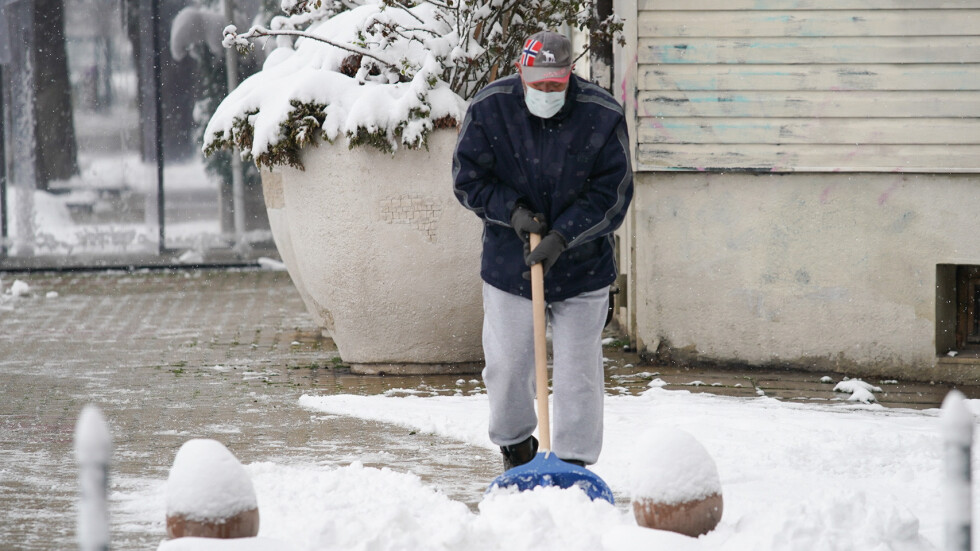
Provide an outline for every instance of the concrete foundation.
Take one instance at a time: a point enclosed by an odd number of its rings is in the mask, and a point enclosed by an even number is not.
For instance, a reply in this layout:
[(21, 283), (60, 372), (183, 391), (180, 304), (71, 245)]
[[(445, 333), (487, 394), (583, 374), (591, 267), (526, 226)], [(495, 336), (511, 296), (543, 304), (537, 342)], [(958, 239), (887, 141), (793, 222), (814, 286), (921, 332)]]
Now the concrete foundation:
[(764, 366), (780, 366), (927, 381), (976, 382), (980, 376), (980, 362), (969, 349), (950, 359), (946, 353), (955, 348), (954, 278), (949, 277), (951, 266), (980, 264), (980, 178), (973, 175), (878, 174), (784, 174), (639, 173), (632, 215), (620, 241), (629, 290), (626, 324), (635, 340), (651, 354), (658, 352), (678, 361)]

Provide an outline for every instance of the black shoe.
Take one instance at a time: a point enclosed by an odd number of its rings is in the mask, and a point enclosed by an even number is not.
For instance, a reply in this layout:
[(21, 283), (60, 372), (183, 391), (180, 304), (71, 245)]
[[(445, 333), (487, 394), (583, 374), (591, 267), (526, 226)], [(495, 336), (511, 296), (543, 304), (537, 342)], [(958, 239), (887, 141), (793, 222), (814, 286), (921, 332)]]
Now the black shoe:
[(503, 458), (504, 469), (509, 470), (513, 468), (524, 464), (532, 460), (537, 453), (538, 445), (538, 440), (532, 436), (523, 441), (513, 445), (500, 447)]

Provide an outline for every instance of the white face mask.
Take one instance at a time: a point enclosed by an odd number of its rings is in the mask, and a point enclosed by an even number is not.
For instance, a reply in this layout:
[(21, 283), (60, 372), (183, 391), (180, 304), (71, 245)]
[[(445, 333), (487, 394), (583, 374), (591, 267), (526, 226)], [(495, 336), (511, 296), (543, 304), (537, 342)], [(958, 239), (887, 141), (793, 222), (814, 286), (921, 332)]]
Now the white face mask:
[(567, 89), (559, 92), (544, 92), (528, 86), (525, 89), (525, 98), (526, 104), (530, 112), (539, 117), (547, 119), (553, 116), (561, 109), (564, 104)]

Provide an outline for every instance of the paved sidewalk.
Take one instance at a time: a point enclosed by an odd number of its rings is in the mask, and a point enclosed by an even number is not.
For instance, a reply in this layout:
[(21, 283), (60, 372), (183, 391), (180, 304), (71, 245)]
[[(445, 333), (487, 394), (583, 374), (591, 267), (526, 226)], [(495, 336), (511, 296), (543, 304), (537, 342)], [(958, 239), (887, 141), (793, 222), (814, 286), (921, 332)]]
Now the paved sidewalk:
[[(289, 464), (345, 465), (353, 461), (413, 472), (451, 497), (473, 506), (481, 497), (485, 482), (499, 474), (499, 457), (491, 449), (475, 449), (447, 439), (356, 419), (318, 416), (295, 405), (303, 393), (377, 393), (402, 388), (424, 388), (433, 393), (482, 392), (480, 378), (468, 376), (461, 388), (457, 377), (355, 377), (343, 368), (334, 344), (315, 327), (285, 272), (250, 270), (193, 270), (185, 271), (0, 274), (3, 292), (18, 278), (31, 286), (29, 296), (0, 298), (0, 549), (73, 549), (77, 476), (72, 451), (73, 426), (82, 407), (91, 402), (102, 407), (114, 438), (112, 497), (113, 549), (154, 549), (164, 534), (162, 518), (150, 524), (127, 516), (165, 479), (178, 447), (190, 437), (221, 439), (243, 462), (268, 461)], [(606, 349), (608, 393), (639, 393), (657, 378), (669, 383), (667, 388), (741, 396), (763, 395), (805, 402), (843, 401), (845, 396), (819, 380), (824, 373), (699, 370), (638, 365), (638, 358), (612, 345)], [(878, 396), (883, 405), (922, 408), (938, 406), (949, 387), (940, 385), (871, 382), (884, 388)], [(977, 388), (965, 388), (968, 397), (980, 397)]]
[(83, 405), (96, 402), (107, 418), (114, 441), (111, 487), (113, 549), (155, 549), (164, 534), (163, 517), (151, 524), (127, 516), (167, 475), (180, 444), (193, 437), (219, 438), (244, 463), (270, 460), (282, 464), (348, 465), (351, 461), (414, 472), (455, 499), (472, 501), (483, 492), (482, 480), (492, 480), (500, 461), (494, 453), (441, 438), (360, 420), (319, 416), (296, 406), (299, 396), (312, 392), (374, 393), (421, 384), (454, 387), (456, 378), (359, 377), (336, 367), (337, 350), (312, 323), (286, 273), (251, 270), (123, 273), (0, 274), (4, 291), (18, 278), (29, 284), (32, 295), (16, 299), (6, 296), (0, 306), (0, 549), (73, 549), (77, 473), (72, 451), (74, 424)]

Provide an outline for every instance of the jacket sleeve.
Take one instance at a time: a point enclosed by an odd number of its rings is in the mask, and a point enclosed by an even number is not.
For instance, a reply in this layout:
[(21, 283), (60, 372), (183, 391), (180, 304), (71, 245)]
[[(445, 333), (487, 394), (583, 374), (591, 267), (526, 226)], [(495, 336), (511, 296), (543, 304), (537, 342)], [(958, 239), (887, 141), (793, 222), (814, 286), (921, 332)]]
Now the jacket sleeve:
[(477, 113), (474, 113), (474, 105), (471, 105), (462, 124), (453, 159), (453, 175), (455, 196), (463, 206), (475, 213), (486, 222), (511, 227), (510, 216), (520, 196), (518, 192), (500, 180), (494, 172), (495, 156)]
[(620, 117), (619, 122), (600, 151), (590, 176), (588, 189), (580, 194), (574, 203), (557, 216), (552, 228), (564, 237), (569, 248), (611, 233), (621, 225), (633, 195), (633, 173), (629, 156), (629, 142), (624, 118)]

